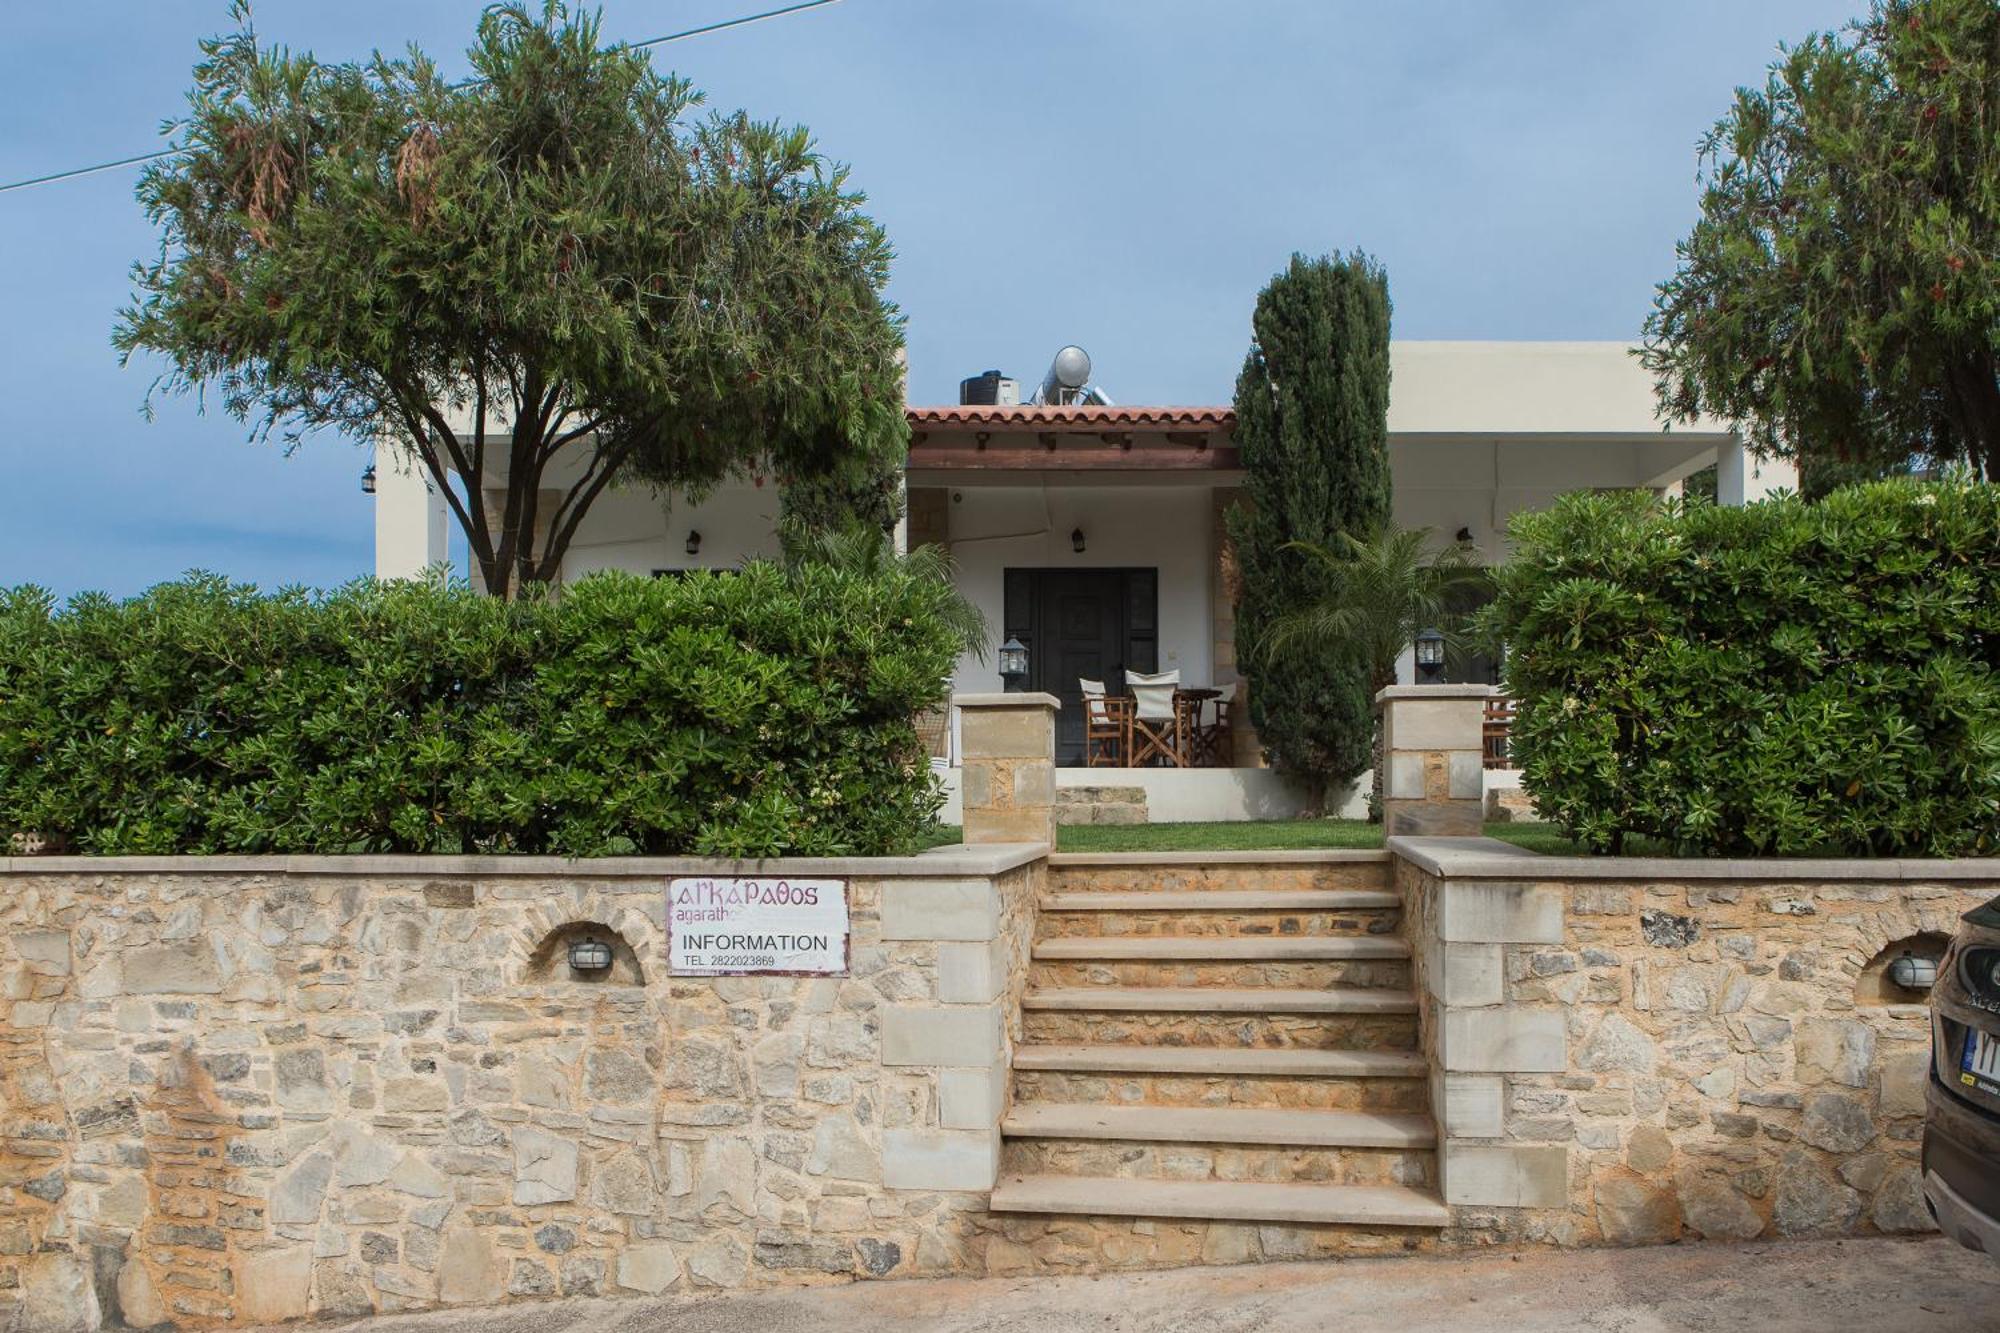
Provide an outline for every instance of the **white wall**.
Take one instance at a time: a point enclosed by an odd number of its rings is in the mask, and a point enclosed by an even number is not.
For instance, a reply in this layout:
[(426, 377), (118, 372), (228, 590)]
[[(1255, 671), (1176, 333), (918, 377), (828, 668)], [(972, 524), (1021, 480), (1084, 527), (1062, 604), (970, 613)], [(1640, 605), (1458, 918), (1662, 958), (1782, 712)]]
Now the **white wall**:
[(1796, 462), (1789, 459), (1759, 458), (1739, 441), (1731, 440), (1719, 449), (1717, 461), (1717, 500), (1719, 504), (1738, 507), (1765, 499), (1779, 489), (1798, 491), (1800, 483)]
[(1483, 560), (1495, 564), (1507, 558), (1505, 528), (1514, 513), (1548, 507), (1561, 494), (1577, 490), (1661, 487), (1715, 460), (1718, 447), (1734, 438), (1690, 431), (1613, 436), (1524, 438), (1444, 436), (1390, 437), (1389, 451), (1394, 492), (1394, 520), (1403, 527), (1430, 527), (1439, 541), (1448, 542), (1462, 526), (1471, 530), (1473, 544)]
[[(1208, 488), (1191, 486), (965, 487), (950, 491), (948, 530), (960, 587), (986, 616), (992, 637), (985, 664), (970, 654), (961, 659), (954, 686), (961, 693), (999, 689), (995, 653), (1004, 623), (1004, 571), (1009, 568), (1157, 568), (1159, 572), (1160, 670), (1180, 669), (1183, 684), (1206, 686), (1213, 682), (1213, 638), (1209, 615), (1211, 577), (1214, 570)], [(1085, 534), (1086, 553), (1073, 553), (1071, 535), (1079, 526)]]
[(449, 516), (445, 497), (429, 487), (421, 464), (396, 447), (378, 445), (374, 452), (376, 488), (374, 522), (375, 550), (375, 576), (381, 580), (420, 577), (428, 568), (448, 562)]
[[(671, 501), (643, 487), (608, 491), (591, 507), (563, 561), (563, 577), (567, 582), (597, 570), (620, 569), (643, 574), (662, 569), (731, 568), (751, 558), (773, 558), (779, 553), (776, 531), (779, 496), (776, 484), (768, 480), (762, 488), (735, 481), (725, 483), (698, 505), (676, 496)], [(702, 534), (699, 555), (689, 557), (684, 547), (690, 530)]]
[[(1659, 433), (1654, 378), (1640, 365), (1629, 344), (1617, 342), (1511, 341), (1395, 341), (1391, 345), (1392, 382), (1388, 421), (1391, 433), (1525, 433), (1530, 434)], [(1685, 430), (1726, 433), (1727, 423), (1706, 419), (1686, 425)]]

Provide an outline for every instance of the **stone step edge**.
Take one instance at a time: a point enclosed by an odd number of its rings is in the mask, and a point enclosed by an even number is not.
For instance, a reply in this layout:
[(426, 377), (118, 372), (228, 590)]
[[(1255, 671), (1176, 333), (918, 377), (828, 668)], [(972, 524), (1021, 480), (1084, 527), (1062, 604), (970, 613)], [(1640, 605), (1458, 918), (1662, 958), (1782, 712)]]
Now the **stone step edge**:
[(1414, 1150), (1436, 1147), (1436, 1128), (1429, 1115), (1341, 1110), (1127, 1106), (1062, 1103), (1024, 1103), (1015, 1105), (1002, 1120), (1002, 1134), (1007, 1137), (1304, 1147)]
[(1178, 869), (1216, 866), (1348, 864), (1387, 864), (1391, 857), (1386, 848), (1372, 849), (1287, 849), (1212, 851), (1054, 852), (1047, 857), (1050, 867), (1111, 867), (1160, 866)]
[(1102, 1177), (1010, 1174), (999, 1179), (988, 1205), (995, 1212), (1200, 1219), (1257, 1222), (1341, 1224), (1405, 1228), (1441, 1228), (1450, 1224), (1450, 1210), (1437, 1196), (1410, 1187), (1204, 1181), (1165, 1181)]
[(1086, 1073), (1105, 1072), (1136, 1074), (1189, 1074), (1222, 1077), (1261, 1076), (1343, 1078), (1419, 1078), (1429, 1074), (1428, 1060), (1421, 1052), (1284, 1048), (1169, 1047), (1040, 1043), (1016, 1046), (1012, 1065), (1016, 1071)]
[(1398, 893), (1363, 889), (1321, 890), (1074, 891), (1047, 894), (1038, 903), (1042, 912), (1137, 911), (1168, 912), (1199, 912), (1218, 911), (1260, 912), (1375, 911), (1400, 909), (1403, 901)]
[(1053, 987), (1029, 990), (1022, 998), (1023, 1009), (1041, 1012), (1094, 1012), (1256, 1014), (1332, 1014), (1403, 1015), (1417, 1012), (1417, 999), (1412, 992), (1390, 988), (1334, 987), (1315, 989), (1263, 988), (1228, 988), (1108, 987)]
[(1356, 960), (1406, 960), (1411, 954), (1406, 940), (1384, 936), (1067, 936), (1035, 941), (1031, 957), (1043, 961), (1105, 960), (1112, 961), (1202, 961), (1225, 962)]

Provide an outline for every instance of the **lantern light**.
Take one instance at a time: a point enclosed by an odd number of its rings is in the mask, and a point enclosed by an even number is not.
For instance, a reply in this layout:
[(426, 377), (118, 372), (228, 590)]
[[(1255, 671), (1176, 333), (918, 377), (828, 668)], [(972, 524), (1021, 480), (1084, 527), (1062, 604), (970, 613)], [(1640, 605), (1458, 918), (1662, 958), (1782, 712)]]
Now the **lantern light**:
[(361, 477), (361, 490), (366, 495), (373, 496), (377, 494), (377, 470), (375, 464), (371, 463), (365, 467)]
[(1005, 692), (1021, 692), (1025, 687), (1029, 671), (1028, 649), (1017, 638), (1011, 637), (998, 650), (998, 664), (999, 672)]
[(692, 557), (698, 555), (702, 542), (702, 535), (697, 531), (691, 530), (686, 538), (685, 545), (686, 554)]
[(1079, 526), (1071, 534), (1072, 551), (1077, 554), (1083, 554), (1086, 550), (1085, 534)]
[(1443, 634), (1434, 627), (1427, 627), (1416, 635), (1414, 644), (1415, 662), (1421, 683), (1437, 683), (1442, 674), (1445, 656), (1445, 640)]

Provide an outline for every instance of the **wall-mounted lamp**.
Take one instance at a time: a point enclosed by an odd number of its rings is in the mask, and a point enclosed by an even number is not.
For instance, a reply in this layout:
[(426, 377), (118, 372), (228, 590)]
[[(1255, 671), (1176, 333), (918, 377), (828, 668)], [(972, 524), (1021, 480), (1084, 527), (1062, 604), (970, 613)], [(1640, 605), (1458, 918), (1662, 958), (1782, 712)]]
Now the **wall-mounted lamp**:
[(1462, 526), (1456, 531), (1455, 540), (1460, 543), (1470, 544), (1473, 539), (1472, 531), (1469, 526)]
[(596, 939), (581, 938), (570, 942), (567, 952), (568, 962), (571, 969), (582, 974), (600, 972), (609, 969), (613, 960), (610, 945)]
[(1937, 980), (1937, 965), (1935, 960), (1910, 954), (1906, 952), (1891, 962), (1888, 971), (1890, 981), (1901, 989), (1916, 991), (1929, 991)]
[(687, 555), (692, 556), (698, 555), (702, 541), (701, 533), (691, 530), (688, 535), (685, 542), (685, 550)]
[(1416, 635), (1414, 643), (1415, 662), (1420, 683), (1437, 683), (1442, 673), (1445, 655), (1445, 638), (1439, 630), (1427, 627)]
[(377, 494), (377, 472), (375, 464), (371, 463), (365, 467), (361, 477), (361, 489), (364, 494), (371, 496)]
[(1086, 543), (1085, 534), (1079, 526), (1070, 534), (1073, 553), (1082, 554), (1086, 551)]
[(1019, 692), (1024, 690), (1029, 673), (1028, 650), (1017, 638), (1011, 637), (998, 650), (998, 673), (1002, 681), (1004, 692)]

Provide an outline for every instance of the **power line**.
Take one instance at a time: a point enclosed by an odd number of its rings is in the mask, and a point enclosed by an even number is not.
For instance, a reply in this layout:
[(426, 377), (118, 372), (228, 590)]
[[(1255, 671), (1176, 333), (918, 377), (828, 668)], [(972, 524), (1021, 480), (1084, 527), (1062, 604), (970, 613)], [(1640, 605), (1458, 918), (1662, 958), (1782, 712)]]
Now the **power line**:
[(630, 49), (645, 48), (773, 19), (837, 2), (839, 0), (803, 0), (801, 2), (764, 12), (714, 23), (651, 39), (623, 44)]
[[(645, 40), (620, 44), (619, 49), (643, 49), (770, 20), (835, 3), (840, 0), (801, 0), (801, 2), (762, 12), (717, 22)], [(57, 172), (0, 185), (0, 194), (140, 164), (171, 156), (183, 150), (178, 147), (148, 153)], [(458, 86), (470, 86), (479, 80), (471, 80)]]
[(1, 193), (88, 175), (163, 158), (178, 153), (180, 149), (169, 149), (59, 172), (0, 185)]

